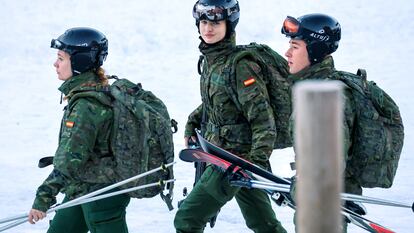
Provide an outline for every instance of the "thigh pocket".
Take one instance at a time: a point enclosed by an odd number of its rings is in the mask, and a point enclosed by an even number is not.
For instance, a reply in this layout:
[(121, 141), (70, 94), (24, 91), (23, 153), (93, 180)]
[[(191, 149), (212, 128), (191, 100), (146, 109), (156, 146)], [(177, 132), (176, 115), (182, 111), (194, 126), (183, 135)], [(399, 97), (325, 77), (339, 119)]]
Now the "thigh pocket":
[(210, 179), (213, 172), (213, 170), (212, 165), (207, 165), (207, 166), (203, 173), (198, 182), (204, 186), (207, 184)]
[(220, 169), (210, 165), (209, 169), (206, 169), (207, 174), (203, 174), (204, 179), (201, 185), (203, 189), (218, 201), (222, 203), (224, 203), (232, 199), (236, 193), (241, 189), (230, 185), (227, 178), (225, 177), (223, 172)]

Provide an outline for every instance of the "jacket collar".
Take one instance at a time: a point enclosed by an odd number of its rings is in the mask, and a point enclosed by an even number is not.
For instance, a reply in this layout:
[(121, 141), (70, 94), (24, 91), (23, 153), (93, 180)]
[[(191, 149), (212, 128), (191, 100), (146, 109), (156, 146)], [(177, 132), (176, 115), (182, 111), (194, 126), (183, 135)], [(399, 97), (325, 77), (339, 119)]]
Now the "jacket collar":
[(65, 81), (58, 89), (66, 96), (70, 96), (73, 92), (79, 89), (84, 86), (95, 86), (99, 83), (97, 75), (93, 72), (89, 71), (76, 76), (74, 76)]
[(332, 56), (328, 56), (321, 62), (310, 66), (306, 68), (295, 74), (293, 74), (289, 75), (289, 79), (293, 81), (294, 82), (296, 82), (308, 79), (326, 79), (328, 75), (335, 71), (334, 62)]
[(235, 37), (235, 33), (234, 33), (228, 38), (226, 38), (219, 42), (214, 44), (208, 44), (203, 41), (201, 37), (200, 38), (201, 42), (199, 46), (200, 52), (207, 57), (208, 61), (212, 62), (216, 59), (220, 57), (225, 56), (229, 54), (234, 50), (236, 46)]

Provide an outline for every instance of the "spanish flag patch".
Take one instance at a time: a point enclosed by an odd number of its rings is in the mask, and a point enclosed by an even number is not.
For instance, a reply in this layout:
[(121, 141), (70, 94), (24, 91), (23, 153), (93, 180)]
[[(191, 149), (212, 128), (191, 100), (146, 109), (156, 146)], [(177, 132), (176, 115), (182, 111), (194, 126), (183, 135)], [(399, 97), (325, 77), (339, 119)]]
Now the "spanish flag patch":
[(65, 123), (66, 127), (71, 128), (75, 127), (74, 126), (74, 122), (72, 121), (66, 121)]
[(243, 82), (244, 86), (246, 87), (251, 85), (255, 83), (256, 81), (254, 77), (249, 77), (248, 79)]

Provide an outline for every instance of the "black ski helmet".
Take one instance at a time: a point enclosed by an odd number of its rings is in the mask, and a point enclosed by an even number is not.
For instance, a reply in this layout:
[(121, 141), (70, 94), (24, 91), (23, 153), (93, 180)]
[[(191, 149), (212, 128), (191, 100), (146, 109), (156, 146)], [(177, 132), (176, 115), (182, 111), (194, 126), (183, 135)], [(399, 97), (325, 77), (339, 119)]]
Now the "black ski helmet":
[(196, 20), (196, 25), (199, 30), (199, 26), (200, 20), (218, 21), (225, 20), (227, 24), (227, 28), (226, 37), (234, 32), (240, 17), (240, 11), (239, 4), (237, 0), (198, 0), (195, 4), (192, 12), (193, 16)]
[(281, 30), (283, 34), (290, 38), (303, 40), (306, 42), (310, 63), (314, 64), (322, 61), (326, 55), (333, 53), (337, 50), (341, 36), (341, 27), (338, 21), (334, 18), (330, 16), (322, 14), (307, 14), (296, 19), (290, 16), (287, 17), (284, 22)]
[(108, 41), (104, 34), (96, 30), (91, 28), (81, 27), (67, 29), (64, 34), (60, 35), (57, 39), (52, 39), (51, 44), (51, 48), (62, 50), (68, 53), (70, 57), (73, 75), (77, 75), (92, 69), (100, 67), (103, 63), (107, 56), (108, 52)]

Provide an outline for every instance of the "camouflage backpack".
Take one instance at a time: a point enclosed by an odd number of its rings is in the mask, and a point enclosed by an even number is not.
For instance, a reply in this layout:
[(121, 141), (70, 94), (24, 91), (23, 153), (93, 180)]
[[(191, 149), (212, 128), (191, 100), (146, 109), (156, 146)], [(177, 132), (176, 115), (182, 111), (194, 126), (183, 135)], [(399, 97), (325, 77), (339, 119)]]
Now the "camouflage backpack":
[(230, 82), (227, 86), (227, 90), (233, 101), (240, 110), (241, 108), (240, 104), (237, 98), (237, 93), (235, 89), (236, 85), (235, 71), (237, 62), (243, 58), (248, 57), (258, 63), (262, 70), (264, 81), (266, 85), (270, 100), (270, 103), (274, 114), (277, 132), (277, 136), (274, 148), (279, 149), (293, 146), (293, 141), (289, 127), (289, 119), (292, 113), (291, 94), (291, 82), (287, 79), (288, 73), (287, 64), (286, 60), (268, 46), (263, 44), (251, 43), (248, 45), (238, 45), (236, 48), (237, 52), (233, 53), (226, 63), (226, 67), (223, 72), (228, 75), (227, 81)]
[(404, 136), (404, 129), (402, 119), (398, 107), (388, 94), (386, 93), (372, 81), (367, 81), (367, 76), (365, 70), (359, 69), (356, 75), (351, 73), (339, 71), (334, 74), (334, 78), (343, 82), (350, 88), (355, 99), (357, 114), (353, 134), (351, 154), (346, 166), (356, 180), (364, 187), (370, 188), (375, 187), (389, 188), (392, 184), (395, 176), (403, 144)]
[[(114, 115), (111, 136), (111, 149), (115, 166), (111, 171), (114, 177), (107, 178), (103, 177), (99, 182), (109, 183), (110, 182), (118, 182), (167, 164), (173, 162), (174, 158), (174, 151), (172, 134), (177, 131), (177, 122), (170, 119), (167, 109), (163, 102), (152, 93), (143, 89), (141, 84), (135, 84), (126, 79), (118, 79), (115, 75), (108, 78), (117, 79), (111, 86), (86, 86), (81, 88), (71, 99), (92, 97), (95, 98), (97, 92), (103, 92), (111, 96), (112, 102), (110, 106), (113, 110)], [(173, 184), (168, 182), (167, 187), (168, 191), (167, 195), (163, 193), (164, 185), (151, 187), (137, 190), (128, 193), (129, 197), (140, 198), (149, 198), (159, 194), (171, 210), (172, 194)], [(151, 174), (121, 186), (121, 189), (125, 189), (166, 180), (173, 178), (173, 172), (172, 165), (166, 169)], [(102, 158), (98, 163), (106, 163)], [(92, 174), (85, 174), (86, 177)], [(103, 168), (108, 165), (102, 165)], [(101, 103), (106, 105), (109, 103)], [(174, 131), (170, 128), (174, 127)]]
[[(166, 107), (161, 100), (156, 97), (152, 92), (144, 90), (140, 84), (135, 84), (126, 79), (119, 79), (110, 86), (110, 93), (113, 98), (112, 106), (114, 113), (114, 122), (112, 136), (111, 147), (117, 165), (115, 171), (117, 178), (117, 182), (123, 180), (169, 163), (173, 162), (174, 158), (174, 151), (172, 134), (177, 131), (177, 124), (175, 120), (171, 120)], [(122, 188), (129, 188), (137, 186), (156, 182), (173, 178), (173, 170), (171, 165), (167, 171), (160, 171), (124, 185)], [(167, 184), (169, 191), (167, 195), (163, 195), (163, 188), (156, 186), (135, 191), (128, 193), (130, 197), (141, 198), (150, 198), (160, 193), (165, 202), (171, 201), (173, 185)], [(170, 128), (174, 127), (174, 131)]]

